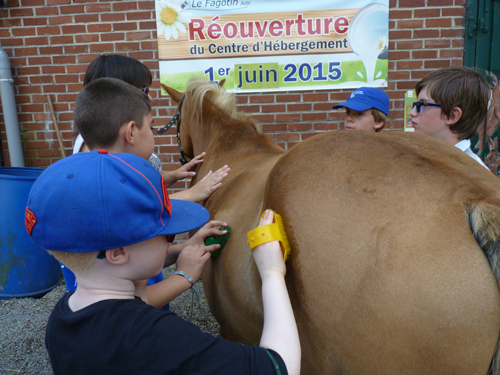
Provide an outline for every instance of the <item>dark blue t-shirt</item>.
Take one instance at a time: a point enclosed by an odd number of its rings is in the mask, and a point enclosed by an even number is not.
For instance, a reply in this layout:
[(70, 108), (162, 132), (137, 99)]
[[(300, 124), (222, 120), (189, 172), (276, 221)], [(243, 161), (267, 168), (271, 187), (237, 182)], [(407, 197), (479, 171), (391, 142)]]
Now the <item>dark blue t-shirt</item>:
[[(278, 375), (277, 370), (266, 350), (257, 346), (247, 346), (227, 341), (203, 332), (196, 326), (180, 318), (176, 314), (149, 306), (140, 299), (114, 300), (100, 301), (76, 312), (72, 312), (67, 302), (72, 293), (66, 293), (53, 310), (48, 323), (46, 335), (46, 343), (52, 367), (55, 375), (101, 375), (142, 375), (185, 374), (194, 375), (233, 375)], [(275, 352), (269, 349), (282, 375), (288, 374), (282, 358)]]

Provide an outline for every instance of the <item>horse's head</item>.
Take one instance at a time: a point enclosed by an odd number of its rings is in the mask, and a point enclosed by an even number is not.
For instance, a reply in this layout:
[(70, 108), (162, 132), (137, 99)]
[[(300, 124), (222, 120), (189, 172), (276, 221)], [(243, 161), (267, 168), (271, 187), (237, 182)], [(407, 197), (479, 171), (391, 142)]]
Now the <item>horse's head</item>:
[[(177, 112), (167, 126), (158, 133), (160, 134), (175, 124), (177, 128), (177, 141), (179, 145), (181, 153), (181, 163), (185, 163), (187, 158), (193, 158), (198, 152), (193, 148), (192, 129), (193, 125), (201, 130), (204, 98), (206, 95), (207, 97), (214, 96), (209, 94), (216, 87), (224, 91), (222, 87), (226, 79), (220, 81), (219, 85), (214, 85), (201, 78), (194, 78), (189, 81), (186, 92), (182, 93), (164, 84), (160, 83), (161, 86), (173, 100), (179, 103)], [(201, 132), (196, 131), (197, 135)]]
[[(160, 83), (161, 86), (173, 100), (179, 103), (177, 110), (175, 114), (168, 124), (157, 133), (161, 134), (167, 130), (172, 126), (175, 125), (177, 129), (177, 142), (179, 146), (181, 154), (181, 158), (180, 161), (183, 165), (187, 162), (187, 158), (192, 158), (194, 157), (192, 144), (192, 140), (189, 134), (189, 130), (188, 123), (184, 120), (184, 125), (181, 130), (181, 125), (183, 114), (183, 106), (185, 98), (185, 93), (180, 92), (162, 83)], [(188, 111), (184, 106), (184, 113)]]
[(206, 150), (212, 139), (219, 137), (225, 126), (235, 121), (239, 123), (244, 122), (251, 123), (253, 130), (260, 133), (260, 129), (250, 115), (237, 110), (236, 99), (233, 93), (227, 92), (223, 87), (225, 79), (216, 84), (199, 77), (195, 77), (190, 80), (184, 94), (164, 84), (159, 85), (180, 105), (169, 125), (177, 125), (177, 139), (183, 157), (191, 158)]

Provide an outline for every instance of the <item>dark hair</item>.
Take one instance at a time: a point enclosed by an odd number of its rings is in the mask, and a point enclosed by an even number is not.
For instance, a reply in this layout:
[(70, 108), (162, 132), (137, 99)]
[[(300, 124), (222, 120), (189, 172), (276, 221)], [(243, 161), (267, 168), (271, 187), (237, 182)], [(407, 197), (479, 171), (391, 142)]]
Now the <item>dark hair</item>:
[(136, 59), (120, 55), (102, 55), (92, 61), (88, 67), (84, 79), (84, 87), (92, 81), (99, 78), (115, 78), (126, 82), (140, 89), (150, 86), (152, 83), (152, 75), (150, 70), (142, 63)]
[(135, 87), (121, 80), (113, 78), (101, 78), (93, 81), (84, 87), (79, 93), (75, 102), (74, 117), (74, 121), (87, 145), (91, 150), (100, 147), (105, 148), (111, 146), (116, 142), (120, 128), (125, 124), (131, 121), (135, 122), (138, 128), (142, 128), (144, 117), (151, 113), (151, 105), (147, 96)]
[(434, 101), (440, 105), (443, 115), (450, 116), (452, 109), (458, 107), (462, 110), (462, 114), (459, 120), (449, 128), (452, 132), (458, 135), (459, 140), (468, 139), (472, 138), (475, 134), (479, 126), (485, 119), (487, 114), (489, 97), (491, 90), (489, 85), (485, 78), (478, 72), (473, 69), (465, 67), (453, 67), (440, 69), (431, 73), (425, 77), (415, 86), (417, 96), (423, 88), (427, 88), (427, 92)]

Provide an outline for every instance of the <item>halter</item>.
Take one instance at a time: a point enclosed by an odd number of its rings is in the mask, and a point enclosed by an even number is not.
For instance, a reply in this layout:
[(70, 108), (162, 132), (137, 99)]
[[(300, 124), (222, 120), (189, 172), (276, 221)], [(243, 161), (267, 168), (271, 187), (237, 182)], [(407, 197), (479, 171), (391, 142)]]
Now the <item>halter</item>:
[(177, 130), (176, 136), (181, 155), (179, 162), (184, 165), (193, 158), (188, 156), (183, 150), (181, 143), (180, 136), (181, 114), (182, 106), (186, 95), (184, 94), (179, 103), (178, 109), (176, 113), (168, 124), (157, 132), (158, 136), (162, 134), (172, 127), (175, 123)]

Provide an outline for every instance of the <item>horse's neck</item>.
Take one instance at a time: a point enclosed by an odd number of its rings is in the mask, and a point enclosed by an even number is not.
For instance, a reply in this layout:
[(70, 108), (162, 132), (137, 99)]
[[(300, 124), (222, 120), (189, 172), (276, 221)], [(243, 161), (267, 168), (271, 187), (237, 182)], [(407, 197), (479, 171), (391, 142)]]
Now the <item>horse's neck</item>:
[(239, 159), (244, 158), (253, 157), (257, 160), (262, 158), (265, 159), (269, 156), (273, 156), (285, 152), (277, 144), (264, 134), (259, 134), (252, 122), (237, 122), (237, 120), (221, 116), (214, 115), (204, 118), (204, 123), (197, 126), (191, 130), (191, 137), (193, 146), (194, 156), (206, 150), (209, 158), (215, 157), (217, 159), (223, 158), (227, 160), (226, 164)]
[[(285, 151), (264, 134), (257, 134), (252, 125), (243, 129), (238, 127), (212, 123), (210, 131), (206, 136), (210, 141), (200, 139), (197, 143), (193, 140), (193, 147), (197, 154), (203, 151), (208, 152), (197, 171), (197, 175), (193, 180), (191, 186), (195, 184), (210, 171), (215, 171), (225, 165), (229, 165), (230, 171), (228, 175), (223, 181), (219, 192), (216, 196), (232, 197), (245, 199), (249, 193), (246, 188), (251, 189), (250, 195), (256, 194), (256, 190), (263, 190), (270, 171)], [(224, 202), (215, 203), (215, 207)], [(207, 145), (201, 148), (197, 145)]]

